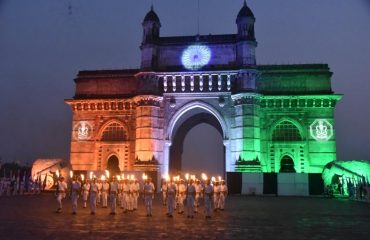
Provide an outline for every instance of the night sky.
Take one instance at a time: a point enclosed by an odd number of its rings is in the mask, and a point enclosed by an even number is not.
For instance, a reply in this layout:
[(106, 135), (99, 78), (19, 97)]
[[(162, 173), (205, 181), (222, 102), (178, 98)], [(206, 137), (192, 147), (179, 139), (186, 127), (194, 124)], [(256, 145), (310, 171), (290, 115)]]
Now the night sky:
[[(60, 157), (68, 160), (71, 129), (71, 111), (63, 100), (74, 96), (74, 78), (79, 70), (137, 68), (140, 63), (140, 45), (142, 34), (141, 23), (152, 2), (161, 22), (161, 36), (193, 35), (197, 34), (197, 0), (105, 0), (0, 0), (0, 81), (1, 85), (0, 104), (0, 156), (3, 161), (17, 161), (28, 164), (39, 158), (51, 158)], [(257, 60), (258, 64), (328, 63), (333, 73), (332, 87), (335, 92), (344, 94), (344, 98), (336, 107), (336, 125), (337, 151), (339, 160), (356, 159), (370, 160), (369, 126), (370, 118), (370, 30), (370, 0), (328, 0), (324, 1), (288, 0), (249, 0), (248, 4), (256, 16)], [(239, 10), (243, 4), (243, 0), (200, 0), (200, 34), (221, 34), (236, 33), (235, 19)], [(199, 131), (190, 131), (185, 141), (185, 149), (192, 149), (193, 155), (189, 152), (184, 152), (184, 156), (194, 159), (200, 156), (213, 160), (219, 157), (221, 137), (217, 137), (218, 132), (210, 127), (197, 126)], [(209, 145), (202, 145), (198, 142), (201, 131), (210, 132)], [(200, 145), (205, 147), (198, 149), (193, 148)]]

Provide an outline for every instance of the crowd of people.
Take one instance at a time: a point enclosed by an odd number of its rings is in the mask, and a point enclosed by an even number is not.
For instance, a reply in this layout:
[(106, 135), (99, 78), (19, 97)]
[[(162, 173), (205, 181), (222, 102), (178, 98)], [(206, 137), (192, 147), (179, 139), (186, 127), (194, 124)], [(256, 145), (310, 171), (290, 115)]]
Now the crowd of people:
[(40, 194), (43, 189), (44, 188), (43, 183), (40, 178), (32, 179), (31, 178), (28, 180), (25, 178), (22, 179), (13, 177), (14, 178), (7, 178), (3, 177), (5, 178), (0, 179), (0, 196), (8, 196), (21, 195), (36, 194)]
[(325, 191), (325, 195), (330, 197), (339, 196), (348, 196), (349, 199), (356, 200), (365, 200), (370, 201), (370, 184), (365, 181), (361, 181), (356, 183), (354, 182), (349, 181), (344, 185), (340, 182), (337, 184), (331, 184), (326, 186)]
[[(89, 205), (91, 215), (95, 215), (98, 210), (97, 206), (104, 208), (110, 208), (110, 214), (115, 215), (119, 206), (124, 213), (136, 211), (138, 208), (138, 201), (140, 197), (144, 200), (144, 203), (147, 217), (151, 217), (153, 213), (152, 202), (155, 196), (156, 190), (154, 184), (150, 178), (146, 178), (142, 185), (137, 179), (121, 179), (115, 176), (110, 179), (101, 179), (93, 178), (89, 180), (83, 180), (78, 176), (74, 176), (72, 181), (68, 185), (62, 176), (58, 179), (55, 193), (58, 205), (56, 212), (61, 214), (64, 200), (68, 195), (72, 202), (72, 214), (77, 214), (78, 208), (78, 199), (82, 197), (82, 207), (86, 209)], [(197, 179), (171, 179), (162, 179), (160, 188), (163, 206), (166, 207), (166, 213), (168, 217), (172, 217), (176, 209), (178, 214), (186, 213), (188, 218), (193, 218), (198, 211), (201, 204), (204, 204), (204, 213), (206, 218), (211, 218), (213, 211), (224, 210), (228, 190), (224, 180), (212, 181), (208, 179), (201, 181)]]

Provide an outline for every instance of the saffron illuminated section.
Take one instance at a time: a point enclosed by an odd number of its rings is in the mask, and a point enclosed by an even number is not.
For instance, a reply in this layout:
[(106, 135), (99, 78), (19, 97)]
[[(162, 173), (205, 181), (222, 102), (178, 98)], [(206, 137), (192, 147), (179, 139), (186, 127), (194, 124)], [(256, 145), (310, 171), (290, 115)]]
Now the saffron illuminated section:
[(197, 70), (203, 67), (208, 64), (211, 58), (211, 52), (210, 48), (204, 45), (191, 45), (184, 50), (181, 59), (181, 61), (184, 67), (189, 70)]
[(330, 139), (333, 135), (333, 127), (331, 123), (330, 123), (325, 119), (316, 119), (310, 126), (310, 133), (313, 138), (318, 141), (326, 141)]

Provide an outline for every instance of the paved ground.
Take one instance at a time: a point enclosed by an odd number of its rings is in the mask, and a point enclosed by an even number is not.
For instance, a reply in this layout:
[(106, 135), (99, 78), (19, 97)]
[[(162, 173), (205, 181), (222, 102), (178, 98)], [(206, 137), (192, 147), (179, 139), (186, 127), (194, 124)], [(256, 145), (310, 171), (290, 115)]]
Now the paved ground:
[(369, 239), (370, 233), (370, 207), (369, 203), (344, 200), (319, 198), (279, 197), (257, 197), (229, 196), (227, 211), (215, 213), (211, 219), (205, 219), (203, 213), (199, 213), (194, 219), (189, 219), (182, 215), (175, 215), (173, 219), (167, 218), (164, 209), (159, 202), (159, 195), (156, 199), (153, 218), (146, 217), (142, 201), (137, 212), (124, 214), (120, 210), (118, 215), (111, 216), (108, 209), (98, 209), (97, 215), (91, 216), (88, 209), (80, 209), (77, 215), (71, 215), (69, 201), (65, 201), (64, 213), (58, 214), (54, 212), (56, 204), (52, 194), (44, 194), (37, 196), (0, 197), (0, 239), (139, 239), (285, 239)]

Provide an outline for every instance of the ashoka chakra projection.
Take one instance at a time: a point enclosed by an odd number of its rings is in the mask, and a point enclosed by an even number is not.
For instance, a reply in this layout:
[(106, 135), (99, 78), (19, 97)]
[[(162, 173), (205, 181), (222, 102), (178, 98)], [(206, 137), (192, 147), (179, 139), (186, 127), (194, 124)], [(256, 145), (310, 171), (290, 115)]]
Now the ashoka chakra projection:
[(197, 70), (208, 64), (211, 58), (211, 51), (208, 46), (202, 45), (192, 45), (187, 47), (184, 51), (182, 55), (182, 59), (181, 60), (184, 67), (189, 70)]

